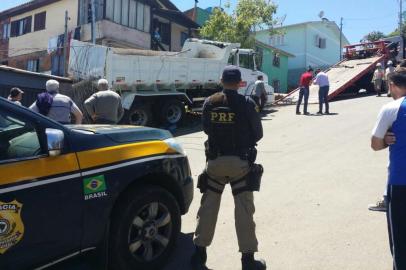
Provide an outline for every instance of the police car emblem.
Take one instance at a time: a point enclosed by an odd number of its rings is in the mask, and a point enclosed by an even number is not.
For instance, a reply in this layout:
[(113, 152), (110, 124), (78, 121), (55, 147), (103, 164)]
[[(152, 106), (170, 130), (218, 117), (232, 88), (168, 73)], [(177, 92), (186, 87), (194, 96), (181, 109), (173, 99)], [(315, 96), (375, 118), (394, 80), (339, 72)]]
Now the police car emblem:
[(24, 225), (21, 218), (21, 214), (22, 204), (15, 200), (8, 203), (0, 202), (0, 254), (4, 254), (7, 250), (19, 243), (23, 237), (24, 233)]

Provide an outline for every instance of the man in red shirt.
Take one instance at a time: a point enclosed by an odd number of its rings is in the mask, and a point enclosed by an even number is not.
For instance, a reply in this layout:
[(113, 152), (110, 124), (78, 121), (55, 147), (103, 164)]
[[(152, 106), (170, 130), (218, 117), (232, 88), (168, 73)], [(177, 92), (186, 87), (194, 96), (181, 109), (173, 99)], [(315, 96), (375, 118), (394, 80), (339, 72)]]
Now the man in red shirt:
[(300, 82), (300, 86), (299, 99), (297, 103), (296, 110), (296, 114), (301, 114), (300, 110), (300, 106), (303, 99), (304, 97), (304, 114), (309, 116), (309, 112), (307, 110), (309, 95), (309, 88), (312, 82), (313, 78), (313, 70), (310, 66), (307, 71), (301, 75)]

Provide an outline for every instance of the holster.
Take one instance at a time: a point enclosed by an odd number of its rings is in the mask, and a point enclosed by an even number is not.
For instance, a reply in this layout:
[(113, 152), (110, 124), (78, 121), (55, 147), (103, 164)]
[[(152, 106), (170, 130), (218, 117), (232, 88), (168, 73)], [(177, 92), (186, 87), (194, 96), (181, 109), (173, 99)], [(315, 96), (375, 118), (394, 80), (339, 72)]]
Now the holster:
[(251, 167), (251, 169), (247, 176), (247, 183), (249, 190), (254, 191), (260, 191), (261, 182), (264, 171), (263, 166), (260, 164), (253, 164)]
[(198, 177), (197, 186), (198, 190), (199, 189), (202, 194), (206, 192), (208, 188), (208, 180), (209, 178), (207, 173), (205, 169)]

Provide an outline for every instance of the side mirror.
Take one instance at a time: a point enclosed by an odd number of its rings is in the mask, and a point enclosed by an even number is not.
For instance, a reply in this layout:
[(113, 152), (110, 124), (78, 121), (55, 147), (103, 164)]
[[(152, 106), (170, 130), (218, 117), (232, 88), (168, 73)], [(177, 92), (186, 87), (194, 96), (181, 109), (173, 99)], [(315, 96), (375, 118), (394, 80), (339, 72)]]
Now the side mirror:
[(64, 135), (63, 131), (56, 129), (52, 129), (48, 128), (46, 130), (47, 144), (49, 156), (53, 157), (58, 156), (60, 155), (64, 145)]

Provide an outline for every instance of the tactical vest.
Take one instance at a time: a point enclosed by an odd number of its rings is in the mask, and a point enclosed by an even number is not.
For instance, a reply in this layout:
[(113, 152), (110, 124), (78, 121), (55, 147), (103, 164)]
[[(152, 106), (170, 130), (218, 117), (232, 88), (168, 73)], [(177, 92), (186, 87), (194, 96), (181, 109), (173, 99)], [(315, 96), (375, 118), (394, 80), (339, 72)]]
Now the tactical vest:
[(209, 123), (209, 137), (208, 141), (209, 147), (209, 153), (215, 157), (219, 156), (230, 155), (244, 156), (248, 153), (249, 149), (255, 145), (250, 139), (251, 138), (249, 130), (248, 120), (245, 113), (247, 104), (245, 99), (246, 98), (238, 94), (228, 95), (222, 92), (212, 95), (209, 99), (211, 105), (208, 111)]

